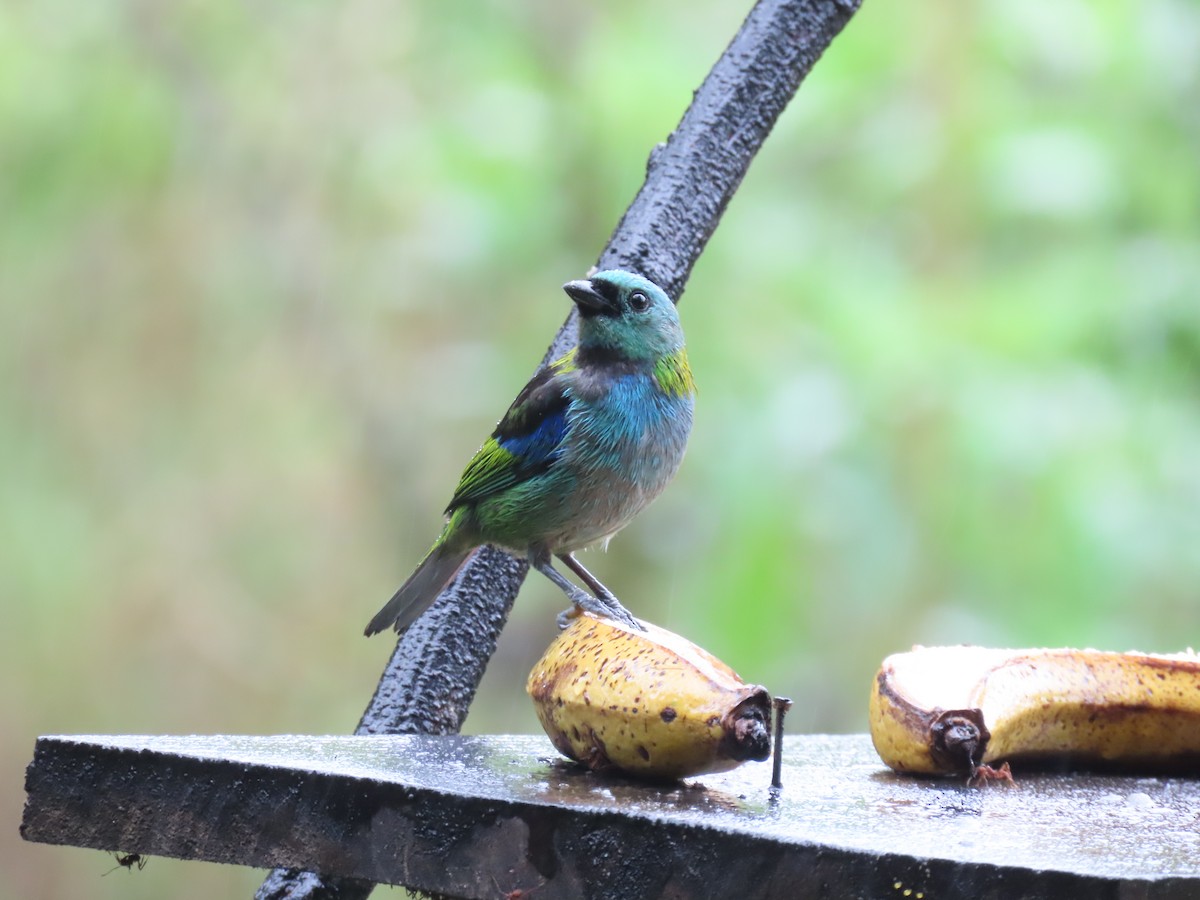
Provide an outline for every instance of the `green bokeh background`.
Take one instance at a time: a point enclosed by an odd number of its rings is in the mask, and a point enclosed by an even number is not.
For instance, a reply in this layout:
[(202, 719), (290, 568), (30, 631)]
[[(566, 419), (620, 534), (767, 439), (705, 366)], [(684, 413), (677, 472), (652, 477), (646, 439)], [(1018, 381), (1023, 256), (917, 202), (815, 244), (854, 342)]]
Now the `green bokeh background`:
[[(0, 661), (7, 700), (0, 740), (0, 897), (248, 897), (261, 872), (160, 858), (130, 875), (99, 852), (25, 844), (17, 838), (23, 771), (39, 733), (345, 733), (353, 728), (393, 645), (360, 629), (424, 552), (461, 468), (535, 366), (569, 307), (557, 286), (589, 268), (640, 183), (648, 150), (670, 131), (747, 8), (720, 2), (343, 3), (14, 0), (0, 7)], [(882, 656), (920, 641), (1178, 650), (1200, 639), (1200, 8), (1190, 0), (996, 0), (910, 5), (868, 1), (785, 112), (694, 273), (681, 307), (701, 392), (690, 454), (673, 488), (590, 565), (638, 613), (700, 642), (751, 679), (796, 699), (791, 731), (864, 731), (867, 685)], [(523, 591), (466, 730), (536, 732), (523, 677), (552, 636), (562, 596), (537, 577)]]

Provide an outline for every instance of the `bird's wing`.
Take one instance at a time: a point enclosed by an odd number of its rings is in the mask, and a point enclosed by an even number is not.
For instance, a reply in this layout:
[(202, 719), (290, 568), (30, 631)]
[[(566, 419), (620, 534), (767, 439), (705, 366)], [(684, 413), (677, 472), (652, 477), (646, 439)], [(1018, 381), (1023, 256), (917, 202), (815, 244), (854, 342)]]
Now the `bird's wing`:
[(468, 503), (476, 502), (547, 470), (558, 457), (567, 428), (566, 414), (569, 401), (558, 370), (552, 366), (536, 374), (518, 395), (492, 434), (467, 465), (446, 512)]

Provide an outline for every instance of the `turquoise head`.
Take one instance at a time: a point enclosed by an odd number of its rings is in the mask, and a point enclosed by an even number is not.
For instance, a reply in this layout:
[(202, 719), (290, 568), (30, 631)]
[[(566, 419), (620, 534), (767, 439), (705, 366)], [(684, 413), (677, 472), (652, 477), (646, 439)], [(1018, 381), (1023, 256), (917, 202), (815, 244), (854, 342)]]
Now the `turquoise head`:
[(579, 346), (581, 351), (594, 352), (630, 360), (655, 361), (677, 353), (684, 347), (684, 337), (677, 310), (664, 291), (646, 278), (623, 270), (607, 270), (596, 274), (587, 279), (568, 282), (563, 287), (579, 309)]

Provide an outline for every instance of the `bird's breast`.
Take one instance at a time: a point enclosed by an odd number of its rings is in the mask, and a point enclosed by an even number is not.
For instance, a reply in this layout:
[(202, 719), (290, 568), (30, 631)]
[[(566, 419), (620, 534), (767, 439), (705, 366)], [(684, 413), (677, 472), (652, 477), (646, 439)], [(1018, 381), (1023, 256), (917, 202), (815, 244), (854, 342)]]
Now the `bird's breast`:
[(692, 424), (693, 400), (690, 394), (669, 396), (661, 391), (651, 377), (631, 375), (616, 379), (599, 397), (585, 399), (573, 398), (568, 410), (569, 437), (562, 461), (572, 472), (575, 480), (574, 499), (578, 515), (563, 543), (580, 546), (606, 538), (617, 532), (663, 491), (675, 474), (683, 458)]

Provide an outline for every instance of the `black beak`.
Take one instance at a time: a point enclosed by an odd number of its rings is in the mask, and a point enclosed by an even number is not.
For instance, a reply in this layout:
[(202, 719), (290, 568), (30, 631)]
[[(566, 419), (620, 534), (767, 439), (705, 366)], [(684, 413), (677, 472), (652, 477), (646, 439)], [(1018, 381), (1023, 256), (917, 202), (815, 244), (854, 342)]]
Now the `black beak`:
[(563, 285), (563, 289), (578, 307), (581, 315), (586, 317), (599, 314), (610, 315), (615, 315), (619, 310), (615, 302), (598, 291), (590, 280), (574, 280)]

